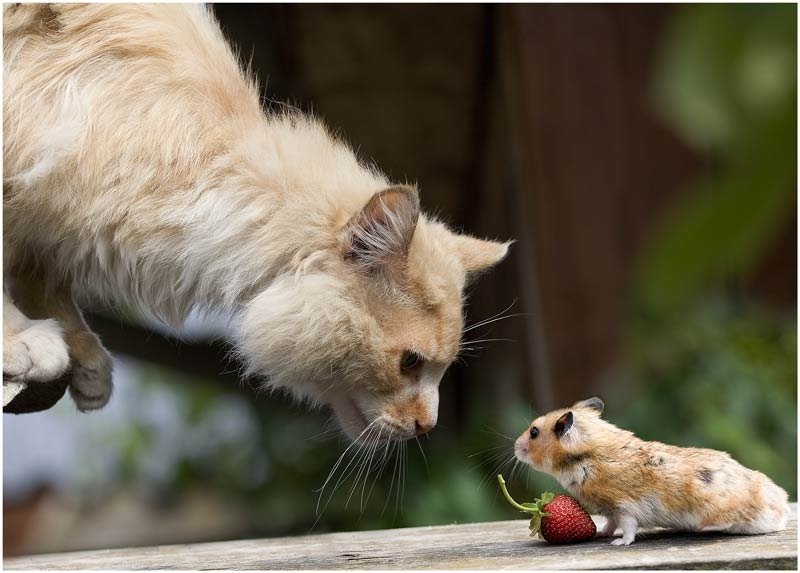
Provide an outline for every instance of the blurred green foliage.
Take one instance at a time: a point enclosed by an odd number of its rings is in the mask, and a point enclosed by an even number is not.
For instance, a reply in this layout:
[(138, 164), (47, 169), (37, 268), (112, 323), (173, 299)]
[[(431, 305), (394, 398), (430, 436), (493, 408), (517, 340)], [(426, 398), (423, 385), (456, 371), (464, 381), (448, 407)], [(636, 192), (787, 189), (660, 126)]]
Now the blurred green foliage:
[(678, 13), (665, 39), (654, 84), (654, 97), (658, 110), (672, 128), (705, 157), (710, 169), (672, 205), (641, 259), (636, 295), (647, 312), (666, 313), (710, 286), (748, 272), (775, 240), (775, 235), (796, 210), (797, 61), (796, 56), (796, 5), (735, 5), (687, 5)]
[(797, 499), (797, 338), (796, 309), (770, 309), (748, 297), (736, 285), (750, 274), (796, 211), (797, 60), (796, 5), (757, 5), (695, 5), (683, 7), (667, 34), (655, 83), (656, 105), (670, 126), (705, 157), (708, 169), (668, 210), (641, 256), (628, 332), (627, 386), (611, 388), (617, 413), (615, 421), (647, 438), (683, 445), (705, 446), (729, 451), (737, 460), (772, 477)]

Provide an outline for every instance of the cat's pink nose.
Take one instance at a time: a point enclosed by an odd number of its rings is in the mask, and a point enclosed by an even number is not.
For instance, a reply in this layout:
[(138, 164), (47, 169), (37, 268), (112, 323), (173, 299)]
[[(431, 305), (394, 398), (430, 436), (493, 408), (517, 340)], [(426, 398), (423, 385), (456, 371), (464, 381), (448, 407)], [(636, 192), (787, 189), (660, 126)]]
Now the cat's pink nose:
[(434, 421), (430, 419), (425, 419), (421, 420), (416, 418), (415, 423), (415, 432), (417, 436), (420, 435), (425, 434), (432, 430), (435, 425)]

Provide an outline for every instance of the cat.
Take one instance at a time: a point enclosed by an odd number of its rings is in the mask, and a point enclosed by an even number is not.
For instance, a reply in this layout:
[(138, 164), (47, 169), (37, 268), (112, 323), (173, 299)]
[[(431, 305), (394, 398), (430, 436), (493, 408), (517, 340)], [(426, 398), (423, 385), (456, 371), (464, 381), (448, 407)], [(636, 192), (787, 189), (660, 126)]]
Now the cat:
[(256, 81), (242, 71), (210, 10), (201, 5), (4, 5), (4, 378), (45, 383), (71, 370), (70, 394), (81, 412), (104, 407), (112, 391), (112, 360), (83, 319), (78, 304), (133, 305), (170, 324), (180, 325), (193, 309), (232, 314), (235, 347), (248, 375), (263, 376), (268, 387), (284, 389), (300, 400), (330, 407), (344, 432), (353, 440), (373, 426), (387, 439), (406, 439), (430, 430), (437, 422), (439, 383), (446, 368), (457, 357), (463, 325), (464, 284), (505, 257), (511, 242), (490, 241), (452, 232), (443, 223), (422, 213), (416, 186), (392, 183), (375, 168), (360, 162), (350, 147), (330, 134), (320, 120), (294, 111), (263, 111)]

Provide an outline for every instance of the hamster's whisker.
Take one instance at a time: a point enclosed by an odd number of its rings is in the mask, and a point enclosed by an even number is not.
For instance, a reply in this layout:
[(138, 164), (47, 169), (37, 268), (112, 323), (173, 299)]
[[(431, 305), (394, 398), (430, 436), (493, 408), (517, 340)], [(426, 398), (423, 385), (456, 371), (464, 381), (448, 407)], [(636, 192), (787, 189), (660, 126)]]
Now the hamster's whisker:
[(472, 467), (471, 469), (477, 469), (487, 465), (496, 463), (500, 460), (505, 458), (506, 449), (504, 447), (503, 451), (495, 452), (485, 460)]
[(500, 432), (487, 424), (487, 425), (483, 426), (492, 433), (493, 433), (498, 436), (513, 442), (517, 439), (516, 438), (506, 435)]
[(515, 455), (513, 453), (506, 459), (506, 453), (502, 452), (491, 457), (487, 461), (480, 465), (492, 464), (493, 470), (483, 477), (479, 483), (478, 489), (482, 488), (484, 485), (488, 485), (495, 477), (498, 473), (502, 473), (508, 464), (515, 459)]
[(496, 446), (492, 446), (476, 452), (467, 455), (468, 458), (479, 456), (490, 452), (494, 452), (496, 450), (506, 450), (508, 446), (504, 445), (500, 445)]
[(520, 466), (519, 464), (519, 460), (515, 456), (514, 461), (514, 463), (512, 467), (509, 479), (509, 481), (513, 481), (514, 479), (515, 474)]

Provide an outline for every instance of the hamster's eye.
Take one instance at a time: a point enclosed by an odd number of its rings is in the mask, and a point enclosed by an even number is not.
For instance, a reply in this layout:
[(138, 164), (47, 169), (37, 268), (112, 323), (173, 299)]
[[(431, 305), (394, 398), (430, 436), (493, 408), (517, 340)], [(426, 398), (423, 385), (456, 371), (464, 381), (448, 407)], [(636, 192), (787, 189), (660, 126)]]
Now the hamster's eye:
[(532, 440), (536, 438), (538, 436), (539, 432), (538, 428), (534, 427), (531, 427), (529, 434), (530, 434), (530, 439)]
[(424, 359), (420, 355), (413, 351), (407, 349), (403, 354), (401, 358), (400, 365), (400, 370), (405, 373), (415, 369), (419, 367), (423, 363)]

